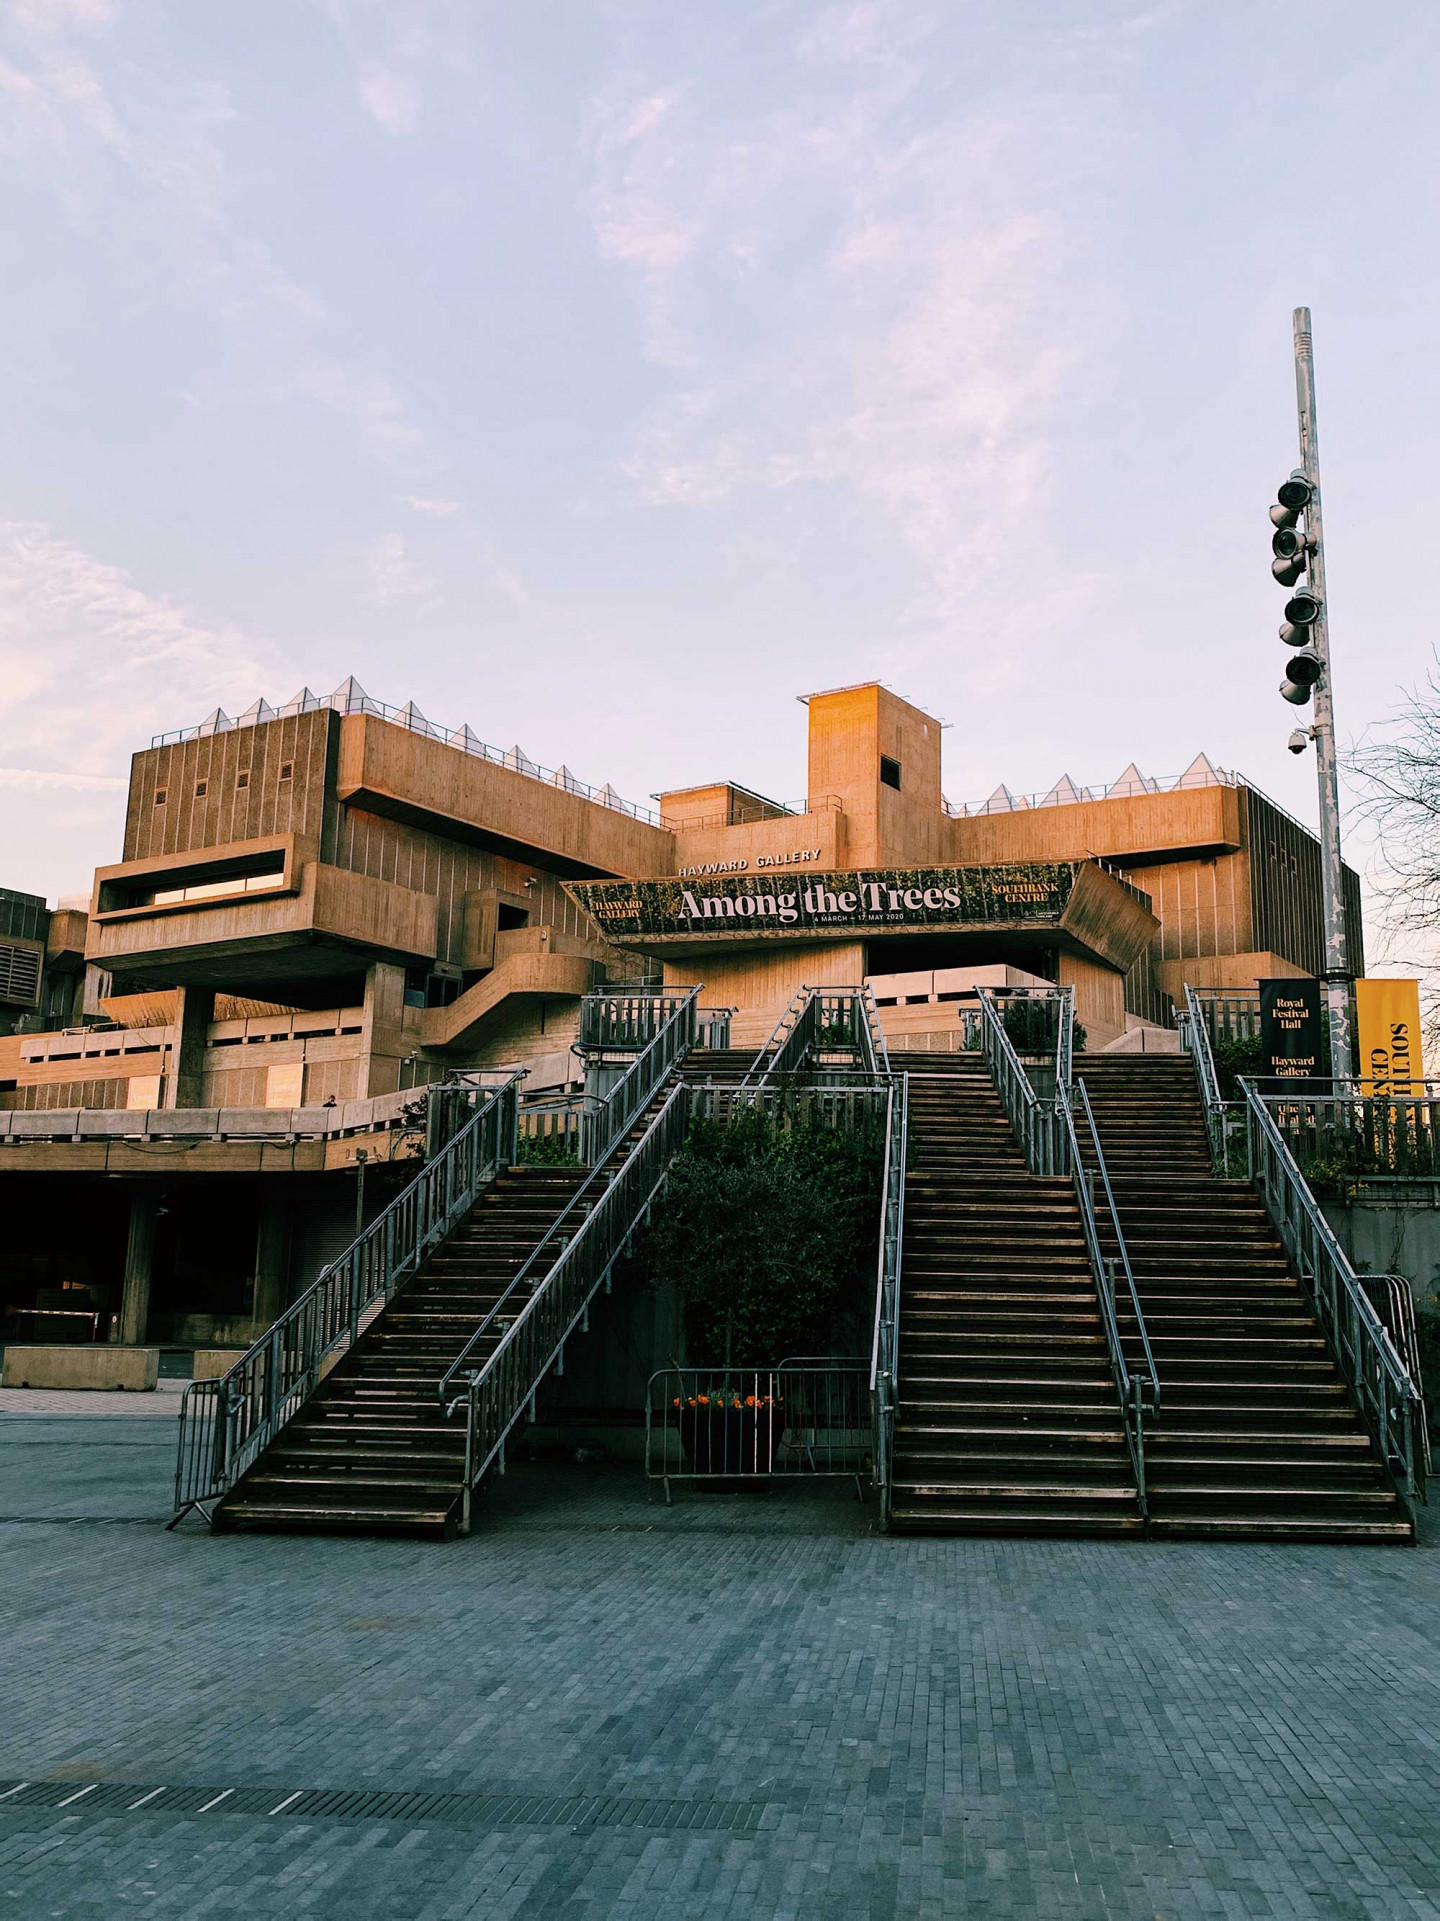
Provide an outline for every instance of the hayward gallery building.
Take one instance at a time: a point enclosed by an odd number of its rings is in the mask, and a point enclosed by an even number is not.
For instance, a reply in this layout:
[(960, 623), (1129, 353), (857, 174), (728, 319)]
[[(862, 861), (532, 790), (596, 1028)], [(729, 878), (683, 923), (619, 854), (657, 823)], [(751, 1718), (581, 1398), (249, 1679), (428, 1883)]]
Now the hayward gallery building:
[[(1198, 758), (1184, 774), (1156, 780), (1129, 766), (1112, 784), (951, 803), (941, 791), (941, 723), (875, 682), (809, 696), (805, 798), (780, 804), (726, 778), (660, 794), (647, 807), (422, 716), (370, 700), (352, 679), (329, 697), (302, 695), (159, 737), (133, 757), (121, 858), (97, 870), (91, 896), (50, 913), (36, 897), (0, 891), (0, 1165), (13, 1231), (0, 1255), (0, 1328), (15, 1338), (54, 1338), (62, 1311), (110, 1329), (137, 1341), (236, 1342), (267, 1323), (353, 1231), (357, 1166), (370, 1165), (377, 1195), (396, 1134), (308, 1139), (148, 1139), (121, 1114), (326, 1107), (342, 1115), (466, 1068), (524, 1064), (531, 1093), (575, 1086), (583, 1071), (573, 1049), (582, 995), (608, 982), (704, 983), (707, 1006), (732, 1009), (732, 1044), (758, 1048), (800, 985), (871, 983), (891, 1047), (953, 1045), (963, 1000), (979, 984), (1070, 983), (1091, 1048), (1132, 1046), (1168, 1022), (1184, 987), (1251, 988), (1259, 978), (1321, 971), (1320, 853), (1314, 835), (1241, 779)], [(1351, 954), (1362, 971), (1358, 881), (1345, 872)], [(39, 1113), (81, 1117), (43, 1138)], [(54, 1220), (74, 1223), (57, 1249)]]

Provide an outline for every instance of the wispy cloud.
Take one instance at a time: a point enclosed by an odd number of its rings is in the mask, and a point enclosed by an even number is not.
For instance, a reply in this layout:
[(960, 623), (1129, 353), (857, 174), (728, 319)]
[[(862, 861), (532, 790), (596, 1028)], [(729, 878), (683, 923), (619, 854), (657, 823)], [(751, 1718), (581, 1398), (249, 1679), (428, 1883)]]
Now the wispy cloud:
[(462, 511), (461, 503), (452, 500), (420, 497), (402, 494), (394, 496), (399, 503), (407, 506), (417, 513), (427, 517), (441, 519), (453, 517)]
[[(119, 770), (135, 747), (175, 719), (235, 700), (237, 690), (267, 685), (281, 677), (279, 650), (227, 623), (213, 623), (171, 597), (144, 590), (129, 573), (57, 537), (43, 524), (0, 522), (0, 717), (9, 754), (30, 764), (25, 777), (64, 776), (64, 785), (109, 775), (81, 776), (70, 773), (77, 758), (92, 768)], [(45, 768), (62, 754), (65, 766)]]
[(27, 791), (71, 790), (80, 792), (109, 793), (126, 790), (127, 782), (124, 776), (90, 774), (68, 770), (48, 770), (0, 767), (0, 788)]
[[(1025, 638), (1026, 625), (1087, 593), (1087, 582), (1037, 580), (1023, 549), (1049, 494), (1048, 427), (1056, 399), (1098, 337), (1098, 309), (1084, 271), (1088, 238), (1073, 218), (1066, 187), (1108, 141), (1099, 98), (995, 92), (959, 110), (937, 108), (933, 75), (945, 65), (945, 10), (877, 3), (822, 10), (794, 44), (791, 101), (775, 109), (712, 93), (703, 76), (628, 76), (595, 104), (593, 221), (601, 253), (635, 274), (646, 354), (679, 377), (640, 428), (625, 468), (652, 502), (696, 508), (803, 485), (847, 492), (891, 529), (914, 559), (915, 591), (899, 625), (921, 652), (984, 608), (990, 630)], [(1063, 333), (1052, 322), (1063, 295), (1071, 318)]]

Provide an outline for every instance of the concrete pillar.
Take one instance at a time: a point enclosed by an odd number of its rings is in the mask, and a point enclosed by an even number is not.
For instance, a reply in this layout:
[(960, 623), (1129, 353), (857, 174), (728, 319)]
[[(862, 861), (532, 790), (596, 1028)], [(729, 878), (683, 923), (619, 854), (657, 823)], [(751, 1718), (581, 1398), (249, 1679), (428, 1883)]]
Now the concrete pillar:
[(204, 1106), (203, 1087), (209, 1026), (214, 1020), (215, 990), (196, 987), (182, 987), (175, 990), (177, 1003), (173, 1029), (174, 1043), (163, 1095), (163, 1106), (168, 1109)]
[(374, 962), (367, 968), (362, 1042), (365, 1052), (358, 1090), (360, 1097), (395, 1092), (400, 1085), (401, 1061), (418, 1047), (418, 1016), (413, 1025), (413, 1038), (405, 1034), (404, 967), (386, 962)]
[(158, 1201), (155, 1191), (141, 1188), (134, 1193), (131, 1202), (120, 1315), (112, 1325), (111, 1338), (125, 1345), (144, 1345), (148, 1324)]
[(278, 1319), (288, 1303), (289, 1203), (282, 1176), (263, 1188), (258, 1222), (252, 1306), (256, 1337)]

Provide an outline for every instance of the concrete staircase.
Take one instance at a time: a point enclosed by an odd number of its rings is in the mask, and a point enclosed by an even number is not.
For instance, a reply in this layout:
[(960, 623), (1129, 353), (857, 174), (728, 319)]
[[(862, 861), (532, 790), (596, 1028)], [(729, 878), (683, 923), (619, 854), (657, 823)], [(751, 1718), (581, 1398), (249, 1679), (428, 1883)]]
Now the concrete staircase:
[(1070, 1180), (1030, 1176), (989, 1073), (975, 1055), (909, 1053), (899, 1062), (910, 1078), (910, 1164), (905, 1187), (905, 1237), (899, 1318), (898, 1387), (891, 1525), (898, 1531), (1003, 1534), (1132, 1534), (1143, 1526), (1097, 1299)]
[[(451, 1534), (457, 1525), (463, 1489), (464, 1422), (444, 1419), (437, 1401), (437, 1384), (586, 1177), (584, 1170), (520, 1166), (503, 1172), (415, 1278), (380, 1314), (217, 1509), (216, 1527)], [(497, 1324), (487, 1354), (502, 1336), (509, 1319)], [(518, 1313), (528, 1289), (514, 1301)]]
[[(1413, 1528), (1386, 1479), (1374, 1446), (1258, 1195), (1247, 1183), (1214, 1178), (1194, 1071), (1188, 1060), (1155, 1055), (1078, 1056), (1075, 1069), (1089, 1093), (1162, 1386), (1162, 1412), (1146, 1443), (1151, 1533), (1158, 1536), (1401, 1543), (1413, 1540)], [(1138, 1359), (1133, 1316), (1121, 1298), (1121, 1324), (1130, 1360)], [(1114, 1248), (1104, 1208), (1099, 1209), (1102, 1239)], [(1082, 1155), (1092, 1159), (1083, 1127)]]

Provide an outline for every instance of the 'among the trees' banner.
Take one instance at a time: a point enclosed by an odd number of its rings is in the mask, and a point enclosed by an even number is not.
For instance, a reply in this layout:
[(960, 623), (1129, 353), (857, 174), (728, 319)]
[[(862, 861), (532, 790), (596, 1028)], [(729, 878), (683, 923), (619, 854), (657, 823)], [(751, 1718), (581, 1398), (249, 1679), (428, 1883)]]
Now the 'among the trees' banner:
[(1266, 1072), (1271, 1078), (1286, 1080), (1317, 1078), (1321, 1071), (1321, 1007), (1320, 984), (1313, 976), (1259, 980), (1262, 1046), (1266, 1061)]
[(1365, 1093), (1379, 1097), (1405, 1098), (1421, 1092), (1424, 1074), (1418, 984), (1414, 979), (1365, 979), (1355, 982), (1360, 1072)]

